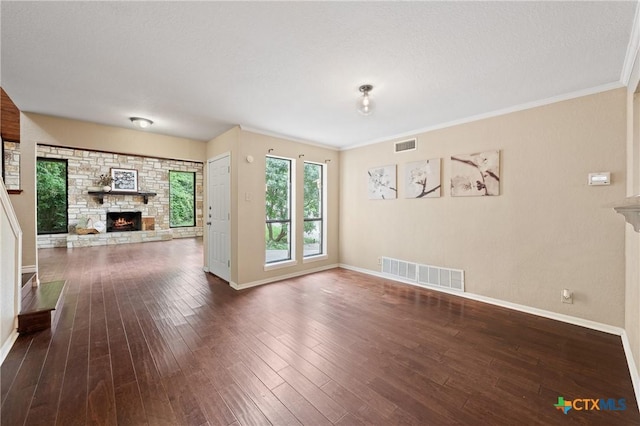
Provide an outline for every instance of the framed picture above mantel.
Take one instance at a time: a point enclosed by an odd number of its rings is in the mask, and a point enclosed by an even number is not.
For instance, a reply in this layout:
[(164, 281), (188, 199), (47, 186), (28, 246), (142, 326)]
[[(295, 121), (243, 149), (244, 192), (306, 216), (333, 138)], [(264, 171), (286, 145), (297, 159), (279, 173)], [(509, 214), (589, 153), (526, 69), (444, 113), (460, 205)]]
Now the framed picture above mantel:
[(113, 180), (111, 185), (112, 191), (125, 192), (138, 192), (138, 171), (134, 169), (111, 168), (111, 176)]

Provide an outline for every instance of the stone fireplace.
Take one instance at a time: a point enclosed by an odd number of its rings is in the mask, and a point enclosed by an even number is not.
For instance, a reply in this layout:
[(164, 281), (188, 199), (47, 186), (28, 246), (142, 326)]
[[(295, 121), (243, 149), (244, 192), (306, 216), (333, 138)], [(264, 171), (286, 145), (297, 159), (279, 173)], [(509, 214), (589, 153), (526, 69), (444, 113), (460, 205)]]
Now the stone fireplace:
[(117, 232), (138, 231), (142, 230), (142, 213), (139, 211), (131, 211), (127, 212), (107, 212), (107, 232)]

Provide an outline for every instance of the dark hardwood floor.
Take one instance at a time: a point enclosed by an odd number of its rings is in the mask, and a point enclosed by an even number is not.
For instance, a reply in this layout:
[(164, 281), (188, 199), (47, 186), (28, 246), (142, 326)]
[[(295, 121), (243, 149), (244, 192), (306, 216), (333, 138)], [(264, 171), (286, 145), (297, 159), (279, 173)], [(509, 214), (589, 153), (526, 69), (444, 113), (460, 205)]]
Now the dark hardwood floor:
[[(486, 425), (584, 424), (639, 425), (640, 418), (620, 338), (591, 330), (340, 269), (332, 270), (238, 292), (202, 270), (202, 245), (200, 240), (186, 239), (164, 242), (75, 249), (47, 249), (39, 251), (40, 281), (67, 280), (62, 310), (56, 328), (19, 338), (1, 368), (1, 425), (83, 425), (87, 424), (210, 425), (272, 424), (276, 425), (447, 424)], [(560, 396), (566, 399), (625, 399), (626, 410), (569, 411), (566, 415), (554, 407)]]

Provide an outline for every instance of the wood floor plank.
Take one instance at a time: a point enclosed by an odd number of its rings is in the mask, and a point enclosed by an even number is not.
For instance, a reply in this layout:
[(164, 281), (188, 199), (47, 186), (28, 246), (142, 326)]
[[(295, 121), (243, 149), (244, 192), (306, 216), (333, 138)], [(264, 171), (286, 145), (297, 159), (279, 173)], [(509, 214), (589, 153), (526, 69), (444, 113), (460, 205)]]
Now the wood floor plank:
[(89, 360), (87, 407), (87, 424), (112, 425), (117, 425), (117, 416), (115, 402), (115, 397), (112, 377), (111, 372), (111, 364), (109, 355), (107, 355)]
[[(462, 298), (341, 269), (333, 269), (241, 291), (234, 290), (225, 282), (202, 271), (202, 242), (198, 239), (178, 239), (166, 242), (69, 249), (44, 249), (39, 251), (39, 277), (50, 281), (67, 280), (58, 322), (50, 332), (20, 337), (0, 368), (1, 425), (65, 425), (108, 424), (137, 425), (360, 424), (389, 425), (459, 424), (463, 425), (568, 424), (639, 425), (640, 417), (620, 337)], [(570, 399), (589, 397), (625, 398), (627, 410), (559, 413), (553, 406), (560, 395)]]
[(200, 407), (198, 399), (189, 386), (188, 381), (184, 374), (180, 371), (168, 377), (162, 379), (165, 388), (170, 402), (179, 424), (190, 425), (201, 425), (207, 422), (205, 416)]
[(29, 411), (26, 420), (26, 424), (31, 425), (48, 425), (55, 424), (58, 411), (58, 407), (64, 374), (71, 338), (71, 329), (58, 330), (53, 334), (47, 355)]
[(229, 425), (235, 423), (237, 419), (221, 397), (215, 386), (204, 372), (200, 371), (187, 376), (187, 382), (189, 387), (198, 400), (201, 409), (211, 425)]
[(240, 424), (245, 425), (271, 425), (268, 419), (254, 403), (249, 396), (245, 393), (234, 383), (220, 390), (220, 394), (237, 419)]
[(250, 372), (249, 368), (241, 362), (229, 368), (229, 371), (238, 385), (253, 401), (256, 405), (264, 414), (273, 425), (300, 425), (300, 423), (289, 411), (256, 376)]
[[(302, 357), (272, 336), (265, 332), (256, 335), (259, 340), (285, 360), (289, 366), (293, 366), (315, 385), (319, 387), (328, 382), (330, 378), (320, 370), (306, 360)], [(279, 373), (284, 369), (278, 371)]]
[(313, 383), (302, 374), (292, 367), (288, 367), (279, 371), (280, 375), (299, 393), (307, 400), (321, 413), (332, 422), (336, 422), (347, 413), (344, 407), (332, 399)]
[(290, 385), (285, 382), (273, 390), (274, 394), (280, 399), (285, 406), (287, 406), (300, 422), (305, 425), (332, 425), (332, 423), (324, 416), (308, 401)]
[(134, 381), (130, 381), (130, 382), (123, 384), (115, 389), (114, 396), (116, 408), (117, 420), (117, 424), (122, 425), (148, 425), (147, 418), (145, 412), (144, 407), (138, 386), (138, 383)]

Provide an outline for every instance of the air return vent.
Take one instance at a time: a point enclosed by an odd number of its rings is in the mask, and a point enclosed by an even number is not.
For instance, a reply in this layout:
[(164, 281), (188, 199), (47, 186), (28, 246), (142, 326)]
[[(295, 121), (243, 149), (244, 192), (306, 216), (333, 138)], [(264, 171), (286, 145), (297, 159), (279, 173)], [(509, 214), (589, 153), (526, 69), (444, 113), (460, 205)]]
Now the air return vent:
[(420, 286), (427, 287), (437, 287), (455, 291), (464, 291), (464, 270), (446, 268), (429, 265), (418, 264), (396, 259), (386, 257), (382, 257), (382, 273), (394, 277), (407, 281), (413, 282)]
[(414, 138), (409, 140), (397, 142), (395, 144), (395, 153), (410, 151), (416, 150), (417, 143), (417, 139)]
[(390, 258), (383, 257), (382, 266), (382, 272), (388, 274), (392, 275), (409, 280), (415, 281), (417, 277), (417, 264)]

